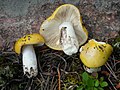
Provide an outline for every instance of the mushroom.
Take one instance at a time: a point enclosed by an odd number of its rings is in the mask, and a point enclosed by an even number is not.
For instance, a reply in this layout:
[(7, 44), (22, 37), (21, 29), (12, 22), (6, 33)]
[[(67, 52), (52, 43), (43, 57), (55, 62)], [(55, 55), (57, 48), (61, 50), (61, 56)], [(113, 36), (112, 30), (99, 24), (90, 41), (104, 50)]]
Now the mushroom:
[(15, 46), (14, 47), (16, 53), (19, 54), (22, 52), (22, 56), (23, 70), (25, 75), (29, 78), (34, 77), (38, 74), (37, 63), (36, 55), (34, 49), (33, 45), (37, 44), (42, 45), (44, 44), (44, 40), (42, 36), (39, 34), (35, 33), (33, 34), (27, 35), (19, 39), (15, 42)]
[(71, 55), (78, 52), (79, 46), (85, 43), (88, 37), (88, 33), (86, 29), (82, 24), (82, 21), (80, 13), (78, 9), (73, 5), (69, 4), (65, 4), (63, 5), (62, 5), (56, 9), (52, 15), (42, 23), (40, 30), (40, 33), (43, 37), (44, 35), (45, 43), (46, 45), (51, 48), (55, 50), (63, 50), (65, 54), (70, 55)]
[(101, 66), (105, 64), (107, 61), (113, 50), (112, 46), (108, 44), (107, 44), (104, 42), (97, 42), (96, 40), (92, 39), (90, 40), (89, 40), (87, 44), (86, 44), (80, 48), (80, 58), (83, 63), (86, 67), (84, 67), (86, 71), (90, 72), (88, 73), (96, 72), (101, 70)]

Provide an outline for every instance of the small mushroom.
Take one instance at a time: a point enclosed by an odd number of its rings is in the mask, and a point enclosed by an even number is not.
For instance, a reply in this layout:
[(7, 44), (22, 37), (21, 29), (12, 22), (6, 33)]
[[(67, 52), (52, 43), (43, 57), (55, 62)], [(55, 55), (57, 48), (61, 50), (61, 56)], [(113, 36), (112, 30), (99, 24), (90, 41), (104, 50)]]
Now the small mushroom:
[(108, 44), (107, 44), (104, 42), (97, 42), (96, 40), (92, 39), (90, 40), (89, 40), (87, 44), (86, 44), (80, 48), (80, 58), (83, 63), (86, 67), (85, 70), (89, 72), (90, 73), (99, 71), (102, 69), (100, 67), (106, 63), (113, 50), (112, 46)]
[(33, 34), (27, 35), (19, 39), (15, 42), (15, 44), (14, 48), (16, 53), (19, 54), (22, 52), (22, 59), (24, 74), (29, 78), (34, 77), (38, 74), (37, 63), (36, 55), (34, 49), (33, 45), (37, 44), (41, 45), (42, 44), (43, 45), (44, 44), (44, 40), (42, 36), (39, 34), (35, 33)]
[(82, 24), (82, 21), (80, 13), (78, 9), (73, 5), (69, 4), (66, 4), (62, 5), (56, 9), (52, 15), (42, 23), (40, 30), (40, 34), (44, 36), (45, 40), (45, 44), (49, 47), (56, 50), (63, 50), (65, 54), (70, 55), (71, 55), (78, 52), (79, 46), (85, 43), (88, 37), (88, 33), (86, 29)]

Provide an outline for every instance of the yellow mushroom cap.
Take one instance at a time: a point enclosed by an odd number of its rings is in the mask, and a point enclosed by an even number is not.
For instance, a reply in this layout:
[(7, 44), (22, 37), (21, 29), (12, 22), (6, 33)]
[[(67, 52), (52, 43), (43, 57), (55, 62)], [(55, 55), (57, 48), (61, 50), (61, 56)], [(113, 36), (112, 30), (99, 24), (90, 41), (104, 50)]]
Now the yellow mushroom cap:
[(35, 33), (33, 34), (27, 35), (19, 39), (15, 42), (14, 48), (16, 53), (19, 54), (21, 53), (21, 50), (22, 46), (26, 45), (39, 44), (44, 44), (44, 38), (39, 34)]
[(80, 45), (84, 44), (86, 41), (88, 37), (88, 33), (86, 29), (82, 24), (82, 21), (80, 13), (78, 9), (78, 8), (73, 5), (69, 4), (66, 4), (62, 5), (56, 9), (52, 15), (43, 22), (40, 28), (40, 34), (44, 37), (45, 41), (45, 44), (49, 47), (56, 50), (62, 50), (62, 46), (60, 42), (61, 34), (61, 30), (59, 30), (59, 26), (64, 22), (68, 22), (72, 23), (73, 27), (75, 31), (75, 33), (77, 37), (79, 44)]
[(82, 49), (81, 48), (80, 58), (84, 65), (91, 68), (99, 67), (105, 64), (111, 54), (113, 50), (112, 46), (103, 42), (97, 42), (96, 40), (92, 39), (88, 41), (88, 43), (81, 47)]

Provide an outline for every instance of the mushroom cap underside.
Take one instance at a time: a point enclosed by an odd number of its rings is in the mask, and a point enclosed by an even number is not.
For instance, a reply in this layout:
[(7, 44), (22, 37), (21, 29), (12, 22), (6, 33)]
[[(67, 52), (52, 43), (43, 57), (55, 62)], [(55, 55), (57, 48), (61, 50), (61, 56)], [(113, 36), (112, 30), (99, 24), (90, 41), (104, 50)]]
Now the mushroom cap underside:
[(105, 64), (111, 54), (113, 50), (112, 46), (103, 42), (98, 42), (92, 39), (93, 40), (89, 40), (89, 42), (80, 48), (82, 48), (80, 55), (80, 58), (84, 65), (91, 68), (99, 67)]
[(21, 52), (21, 50), (22, 46), (27, 45), (40, 44), (44, 44), (44, 38), (39, 34), (36, 33), (32, 34), (24, 36), (16, 41), (14, 47), (15, 52), (18, 54), (22, 53)]
[(79, 10), (73, 5), (69, 4), (65, 4), (63, 5), (62, 5), (56, 9), (52, 15), (42, 23), (40, 30), (40, 34), (44, 37), (45, 41), (45, 44), (49, 47), (56, 50), (62, 50), (62, 47), (60, 42), (61, 34), (61, 30), (59, 30), (59, 26), (64, 22), (71, 22), (75, 31), (75, 33), (77, 37), (79, 44), (80, 45), (81, 45), (86, 42), (86, 41), (88, 37), (88, 33), (86, 29), (82, 24), (82, 22)]

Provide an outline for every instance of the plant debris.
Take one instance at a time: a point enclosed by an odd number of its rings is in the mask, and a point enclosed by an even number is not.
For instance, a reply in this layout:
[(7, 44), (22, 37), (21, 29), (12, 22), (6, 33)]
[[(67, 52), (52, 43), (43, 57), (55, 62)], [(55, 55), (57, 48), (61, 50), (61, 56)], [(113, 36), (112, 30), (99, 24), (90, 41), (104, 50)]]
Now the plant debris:
[[(65, 3), (62, 1), (69, 1), (67, 0), (49, 0), (49, 1), (40, 3), (42, 1), (40, 0), (32, 0), (28, 2), (27, 1), (23, 3), (22, 4), (23, 0), (4, 1), (2, 0), (0, 2), (0, 89), (3, 90), (58, 90), (58, 88), (62, 90), (69, 89), (74, 90), (79, 86), (78, 81), (79, 83), (82, 79), (81, 75), (84, 71), (83, 65), (79, 58), (79, 51), (78, 53), (71, 56), (69, 56), (65, 55), (62, 51), (58, 51), (52, 50), (45, 45), (44, 46), (35, 48), (36, 53), (37, 55), (39, 72), (37, 76), (30, 79), (27, 78), (23, 73), (23, 69), (22, 64), (21, 55), (17, 55), (14, 51), (13, 46), (15, 41), (19, 38), (27, 34), (35, 33), (39, 33), (39, 29), (42, 22), (48, 17), (49, 17), (56, 8)], [(120, 41), (120, 37), (119, 33), (120, 29), (120, 1), (118, 0), (79, 0), (81, 1), (75, 5), (79, 8), (79, 9), (82, 16), (83, 22), (89, 33), (89, 39), (93, 38), (99, 41), (104, 41), (110, 44), (114, 47), (114, 50), (111, 56), (106, 64), (102, 67), (102, 71), (105, 71), (103, 72), (98, 72), (98, 78), (100, 77), (104, 77), (104, 79), (108, 84), (108, 86), (104, 88), (106, 89), (104, 90), (115, 90), (119, 89), (120, 77)], [(12, 6), (12, 5), (16, 7), (15, 10)], [(18, 13), (21, 12), (21, 14)], [(14, 3), (17, 2), (16, 4)], [(23, 8), (25, 9), (20, 9)], [(26, 9), (28, 10), (23, 10)], [(17, 12), (16, 14), (14, 13)]]

